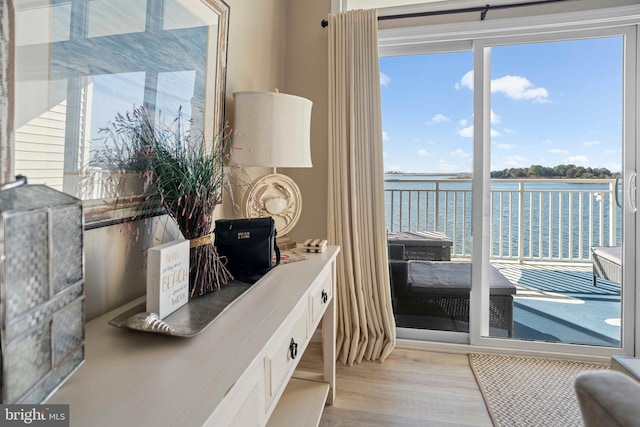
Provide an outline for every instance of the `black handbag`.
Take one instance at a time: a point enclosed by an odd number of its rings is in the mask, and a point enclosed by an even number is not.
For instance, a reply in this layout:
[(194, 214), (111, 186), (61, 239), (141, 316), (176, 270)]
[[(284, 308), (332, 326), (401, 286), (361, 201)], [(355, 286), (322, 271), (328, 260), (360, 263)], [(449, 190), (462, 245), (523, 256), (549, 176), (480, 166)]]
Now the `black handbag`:
[[(214, 232), (215, 239), (214, 243), (220, 256), (226, 257), (228, 270), (233, 274), (235, 279), (243, 282), (254, 283), (270, 270), (280, 263), (280, 251), (276, 244), (276, 232), (274, 219), (270, 217), (263, 218), (241, 219), (224, 219), (216, 220)], [(274, 263), (274, 253), (276, 258)]]

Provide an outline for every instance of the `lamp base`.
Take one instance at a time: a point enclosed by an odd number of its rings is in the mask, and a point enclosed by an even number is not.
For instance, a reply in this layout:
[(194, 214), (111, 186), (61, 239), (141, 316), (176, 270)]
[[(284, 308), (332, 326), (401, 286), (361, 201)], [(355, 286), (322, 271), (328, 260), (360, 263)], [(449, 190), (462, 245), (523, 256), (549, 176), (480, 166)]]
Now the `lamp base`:
[(297, 245), (297, 243), (291, 239), (286, 235), (275, 238), (276, 239), (276, 243), (277, 245), (280, 250), (286, 250), (295, 248)]
[(291, 231), (299, 219), (302, 207), (302, 196), (300, 190), (296, 184), (292, 179), (285, 175), (274, 173), (263, 176), (252, 183), (245, 196), (244, 216), (248, 218), (265, 217), (270, 216), (274, 219), (276, 228), (278, 235), (284, 237)]

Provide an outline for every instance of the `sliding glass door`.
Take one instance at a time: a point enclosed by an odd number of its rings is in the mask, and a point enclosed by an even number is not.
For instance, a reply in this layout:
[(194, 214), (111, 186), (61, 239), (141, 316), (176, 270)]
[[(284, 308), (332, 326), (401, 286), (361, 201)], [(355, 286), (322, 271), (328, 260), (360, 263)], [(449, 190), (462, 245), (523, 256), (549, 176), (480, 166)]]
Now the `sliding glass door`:
[[(387, 220), (390, 245), (405, 244), (407, 283), (394, 283), (394, 308), (400, 337), (471, 343), (477, 345), (543, 350), (581, 345), (583, 353), (612, 354), (631, 348), (633, 342), (635, 258), (636, 80), (636, 28), (632, 26), (610, 29), (475, 39), (464, 42), (428, 44), (421, 53), (383, 56), (380, 61), (386, 172)], [(450, 245), (450, 257), (437, 257), (427, 248), (444, 244)]]
[[(388, 237), (393, 253), (399, 253), (404, 262), (395, 262), (396, 279), (393, 284), (394, 307), (397, 326), (403, 328), (414, 334), (420, 331), (436, 331), (442, 337), (444, 333), (469, 332), (469, 302), (471, 278), (471, 248), (473, 131), (473, 93), (461, 88), (459, 80), (473, 65), (473, 52), (464, 51), (382, 58), (380, 64), (382, 75), (381, 91), (383, 112), (386, 206)], [(406, 272), (408, 284), (398, 270)]]
[[(618, 191), (623, 169), (623, 141), (624, 35), (616, 36), (490, 46), (490, 82), (491, 127), (490, 160), (490, 268), (497, 271), (515, 286), (511, 302), (514, 339), (614, 347), (621, 347), (622, 280), (623, 262), (621, 255), (623, 235), (622, 207)], [(499, 314), (507, 309), (497, 304), (500, 298), (496, 283), (489, 279), (490, 315)]]

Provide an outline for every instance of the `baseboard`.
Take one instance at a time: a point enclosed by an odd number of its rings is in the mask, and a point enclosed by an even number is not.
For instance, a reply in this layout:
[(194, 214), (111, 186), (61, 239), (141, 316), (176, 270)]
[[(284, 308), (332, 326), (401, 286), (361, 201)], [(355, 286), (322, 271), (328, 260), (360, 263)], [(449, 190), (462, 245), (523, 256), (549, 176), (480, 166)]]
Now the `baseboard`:
[(417, 350), (444, 353), (453, 354), (485, 353), (494, 354), (515, 355), (533, 357), (542, 357), (560, 359), (577, 360), (589, 362), (606, 363), (610, 363), (611, 355), (593, 355), (577, 354), (566, 352), (550, 352), (537, 350), (500, 348), (484, 346), (473, 346), (469, 344), (444, 343), (440, 342), (423, 341), (403, 339), (396, 340), (396, 348), (401, 349)]

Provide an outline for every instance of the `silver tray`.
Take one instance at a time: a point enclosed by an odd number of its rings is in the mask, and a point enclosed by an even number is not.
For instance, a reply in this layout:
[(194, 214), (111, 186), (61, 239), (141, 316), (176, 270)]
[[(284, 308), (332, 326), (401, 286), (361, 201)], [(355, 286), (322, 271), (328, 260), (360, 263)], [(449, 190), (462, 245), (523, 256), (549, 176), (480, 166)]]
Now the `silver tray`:
[(218, 290), (201, 297), (192, 299), (186, 304), (162, 320), (158, 318), (157, 314), (145, 312), (146, 303), (143, 302), (110, 320), (109, 324), (116, 327), (180, 337), (192, 337), (201, 333), (221, 314), (226, 310), (253, 285), (245, 283), (233, 281)]

